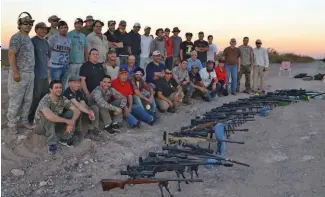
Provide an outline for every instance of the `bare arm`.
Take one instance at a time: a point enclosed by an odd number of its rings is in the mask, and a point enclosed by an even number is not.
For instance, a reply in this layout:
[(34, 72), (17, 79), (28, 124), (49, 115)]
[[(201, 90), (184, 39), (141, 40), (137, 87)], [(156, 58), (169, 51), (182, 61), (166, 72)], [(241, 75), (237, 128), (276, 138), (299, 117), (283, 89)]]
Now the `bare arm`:
[(55, 114), (48, 108), (45, 108), (41, 110), (41, 111), (46, 119), (52, 122), (63, 123), (67, 123), (67, 121), (68, 119), (63, 118)]
[(84, 50), (84, 60), (85, 62), (88, 61), (88, 47), (89, 46), (85, 45)]
[(73, 104), (70, 108), (71, 111), (73, 111), (73, 116), (71, 120), (74, 121), (75, 121), (79, 118), (80, 114), (80, 112)]
[(157, 97), (160, 99), (164, 100), (169, 103), (169, 102), (173, 102), (171, 101), (163, 95), (161, 91), (158, 91), (157, 93)]
[(130, 95), (127, 97), (128, 107), (131, 111), (132, 110), (133, 100), (133, 99), (132, 95)]
[(147, 99), (146, 98), (142, 93), (142, 92), (137, 89), (135, 89), (134, 92), (135, 95), (143, 99)]
[(86, 83), (85, 79), (86, 81), (86, 77), (82, 77), (81, 75), (81, 87), (85, 94), (87, 98), (88, 97), (90, 93), (87, 87)]
[(88, 107), (85, 103), (84, 101), (79, 102), (75, 99), (72, 99), (70, 100), (80, 111), (88, 114), (90, 112)]

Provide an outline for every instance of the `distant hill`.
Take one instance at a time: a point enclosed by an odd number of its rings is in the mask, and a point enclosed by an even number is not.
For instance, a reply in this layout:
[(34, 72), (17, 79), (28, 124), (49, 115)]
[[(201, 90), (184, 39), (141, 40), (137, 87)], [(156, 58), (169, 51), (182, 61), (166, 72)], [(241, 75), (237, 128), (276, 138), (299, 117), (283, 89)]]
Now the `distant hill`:
[(1, 67), (5, 66), (9, 66), (8, 51), (8, 49), (1, 49)]

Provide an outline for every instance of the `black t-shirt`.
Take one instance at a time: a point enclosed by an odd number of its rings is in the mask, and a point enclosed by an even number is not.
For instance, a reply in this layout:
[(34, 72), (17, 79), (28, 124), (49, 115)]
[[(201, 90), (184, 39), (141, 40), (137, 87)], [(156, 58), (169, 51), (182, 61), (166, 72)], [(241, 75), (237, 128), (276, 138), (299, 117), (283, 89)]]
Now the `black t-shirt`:
[(80, 69), (80, 76), (82, 77), (86, 77), (86, 84), (90, 94), (98, 85), (100, 85), (101, 80), (105, 75), (105, 71), (102, 65), (103, 64), (96, 63), (98, 64), (93, 64), (92, 62), (88, 61), (83, 64)]
[(65, 96), (67, 99), (72, 100), (70, 99), (75, 99), (79, 102), (83, 100), (84, 102), (85, 100), (85, 96), (84, 94), (80, 89), (75, 92), (73, 92), (69, 87), (64, 91), (63, 96)]
[[(203, 40), (197, 40), (194, 42), (194, 46), (196, 46), (193, 48), (198, 47), (209, 47), (209, 43), (207, 41)], [(198, 52), (198, 59), (202, 62), (207, 62), (207, 51), (205, 52)]]
[(180, 49), (184, 50), (183, 51), (183, 59), (187, 59), (191, 57), (191, 53), (194, 49), (194, 45), (193, 42), (189, 41), (191, 42), (183, 41), (180, 46)]
[(171, 78), (168, 82), (165, 78), (161, 78), (157, 80), (155, 86), (156, 84), (156, 92), (160, 91), (161, 93), (162, 91), (163, 96), (168, 97), (174, 92), (175, 92), (178, 85), (179, 85), (174, 78)]
[(119, 42), (119, 41), (115, 36), (115, 35), (108, 30), (103, 34), (106, 35), (108, 41), (113, 42)]

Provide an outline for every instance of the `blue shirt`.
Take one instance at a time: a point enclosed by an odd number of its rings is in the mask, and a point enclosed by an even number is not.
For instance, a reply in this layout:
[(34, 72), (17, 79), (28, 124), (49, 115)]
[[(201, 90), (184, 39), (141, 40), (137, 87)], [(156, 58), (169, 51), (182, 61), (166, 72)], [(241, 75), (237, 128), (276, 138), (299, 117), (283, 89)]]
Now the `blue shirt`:
[(50, 58), (51, 51), (48, 43), (47, 40), (43, 39), (38, 38), (40, 37), (34, 36), (31, 40), (34, 46), (35, 64), (34, 71), (36, 80), (37, 79), (47, 79), (48, 77), (48, 58)]
[(154, 80), (154, 73), (157, 72), (163, 72), (165, 66), (163, 65), (165, 64), (159, 63), (159, 65), (154, 64), (156, 63), (151, 62), (147, 65), (146, 70), (146, 82), (149, 83), (155, 83)]
[(129, 72), (128, 65), (129, 64), (123, 64), (125, 65), (121, 65), (120, 68), (120, 69), (123, 68), (127, 70), (128, 70), (128, 76), (132, 76), (133, 75), (135, 70), (135, 69), (138, 67), (134, 64), (131, 70)]
[(51, 49), (51, 53), (50, 66), (52, 68), (60, 68), (65, 67), (69, 65), (70, 52), (71, 48), (71, 41), (69, 37), (65, 36), (65, 37), (59, 35), (59, 34), (55, 34), (51, 36), (48, 41)]
[(88, 43), (86, 36), (82, 33), (80, 32), (76, 32), (75, 30), (68, 32), (67, 36), (70, 38), (71, 42), (70, 58), (70, 62), (73, 64), (80, 64), (84, 63), (85, 59), (84, 54), (85, 45), (86, 47)]
[(188, 60), (187, 69), (190, 73), (193, 63), (197, 63), (196, 64), (198, 68), (198, 70), (200, 70), (204, 67), (203, 66), (200, 60), (198, 59), (197, 58), (195, 62), (193, 62), (192, 58), (189, 58)]

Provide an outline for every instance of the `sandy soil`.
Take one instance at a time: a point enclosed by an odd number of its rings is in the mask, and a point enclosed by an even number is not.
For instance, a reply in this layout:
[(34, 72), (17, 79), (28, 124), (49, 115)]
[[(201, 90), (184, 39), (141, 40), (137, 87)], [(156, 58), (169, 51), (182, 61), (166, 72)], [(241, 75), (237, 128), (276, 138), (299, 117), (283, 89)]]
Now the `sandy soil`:
[[(145, 156), (148, 151), (159, 151), (163, 144), (162, 137), (162, 130), (175, 131), (181, 127), (189, 124), (189, 119), (223, 103), (249, 96), (245, 94), (220, 98), (212, 103), (197, 102), (191, 107), (183, 107), (178, 114), (163, 115), (156, 126), (143, 125), (141, 129), (127, 130), (116, 136), (109, 136), (102, 133), (102, 140), (98, 142), (87, 140), (82, 141), (77, 147), (72, 148), (60, 147), (56, 157), (49, 157), (43, 137), (24, 131), (17, 135), (9, 135), (6, 124), (6, 114), (8, 105), (7, 84), (7, 70), (2, 70), (2, 99), (1, 166), (1, 197), (21, 197), (25, 196), (38, 197), (61, 197), (65, 196), (74, 197), (123, 197), (151, 197), (160, 196), (157, 185), (139, 185), (132, 187), (128, 187), (124, 190), (116, 189), (109, 192), (102, 192), (98, 181), (104, 178), (123, 178), (117, 173), (128, 164), (136, 164), (138, 156)], [(325, 148), (324, 144), (325, 134), (325, 101), (315, 101), (304, 102), (273, 110), (268, 117), (257, 117), (256, 121), (246, 123), (243, 127), (251, 130), (247, 133), (236, 133), (231, 139), (236, 140), (243, 140), (247, 143), (243, 145), (229, 144), (227, 156), (251, 164), (250, 168), (238, 166), (231, 168), (220, 167), (211, 171), (200, 167), (200, 176), (205, 182), (186, 185), (182, 185), (182, 192), (176, 192), (176, 183), (171, 184), (171, 192), (179, 197), (196, 197), (203, 196), (226, 197), (246, 197), (250, 196), (267, 197), (279, 196), (298, 197), (325, 197)], [(269, 90), (288, 88), (302, 88), (325, 91), (325, 84), (318, 81), (305, 81), (290, 78), (286, 76), (278, 77), (278, 65), (271, 65), (267, 82)], [(293, 74), (305, 72), (310, 74), (325, 73), (324, 62), (315, 62), (310, 64), (294, 64)], [(166, 173), (159, 176), (174, 178), (174, 173)]]

